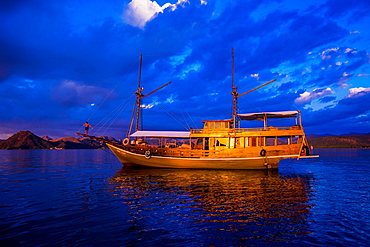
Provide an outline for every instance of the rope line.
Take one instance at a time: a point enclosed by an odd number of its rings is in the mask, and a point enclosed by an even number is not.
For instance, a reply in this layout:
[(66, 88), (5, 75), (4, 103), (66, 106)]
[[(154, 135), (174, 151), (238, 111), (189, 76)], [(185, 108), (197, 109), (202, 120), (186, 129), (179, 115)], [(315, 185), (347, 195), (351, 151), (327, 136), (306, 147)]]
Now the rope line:
[[(117, 118), (127, 106), (128, 105), (135, 94), (133, 93), (132, 95), (119, 105), (112, 111), (95, 125), (100, 127), (95, 131), (92, 133), (96, 133), (103, 129), (106, 124), (108, 124), (109, 121), (112, 121), (110, 125), (104, 129), (103, 134), (105, 133)], [(114, 114), (119, 111), (119, 114), (113, 119), (115, 120), (111, 120), (111, 119), (113, 118), (107, 118)], [(103, 124), (100, 126), (100, 125), (103, 121)]]
[(188, 130), (190, 130), (190, 127), (186, 119), (186, 115), (185, 117), (183, 109), (184, 111), (185, 109), (181, 106), (183, 105), (178, 105), (178, 107), (177, 107), (180, 113), (181, 113), (181, 118), (182, 116), (183, 121), (186, 125)]
[[(114, 87), (104, 99), (95, 110), (90, 116), (87, 120), (87, 121), (91, 121), (90, 120), (101, 107), (108, 98), (118, 86), (124, 79), (134, 66), (135, 65), (138, 63), (139, 59), (138, 57), (136, 60), (131, 66), (125, 73), (123, 76)], [(78, 131), (79, 132), (83, 129), (83, 125)]]
[(253, 107), (256, 108), (261, 112), (263, 111), (257, 106), (253, 104), (248, 100), (242, 97), (239, 97), (244, 100), (248, 103)]
[(187, 130), (189, 130), (191, 129), (187, 129), (186, 125), (185, 127), (184, 125), (180, 120), (179, 122), (179, 118), (174, 114), (163, 107), (164, 106), (159, 105), (165, 112), (166, 110), (166, 113), (179, 123), (179, 124)]
[[(184, 110), (190, 120), (191, 120), (192, 124), (194, 124), (195, 128), (198, 129), (197, 125), (196, 124), (193, 119), (189, 113), (183, 105), (181, 101), (180, 100), (180, 104), (181, 106)], [(190, 127), (188, 123), (189, 129), (190, 131)]]
[(111, 126), (121, 114), (123, 111), (127, 106), (129, 101), (127, 101), (126, 105), (123, 107), (121, 109), (117, 115), (111, 122), (111, 123), (106, 129), (103, 133), (104, 136), (105, 133)]

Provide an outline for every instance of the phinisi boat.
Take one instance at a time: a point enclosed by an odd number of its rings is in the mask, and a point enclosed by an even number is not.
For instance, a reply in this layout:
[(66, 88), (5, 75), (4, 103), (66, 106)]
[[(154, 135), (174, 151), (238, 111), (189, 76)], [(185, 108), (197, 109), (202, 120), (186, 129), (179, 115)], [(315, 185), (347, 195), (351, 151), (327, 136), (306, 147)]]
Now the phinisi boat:
[[(279, 162), (283, 159), (296, 159), (314, 157), (319, 157), (311, 154), (311, 150), (304, 131), (300, 111), (288, 111), (249, 113), (238, 114), (237, 98), (276, 81), (273, 80), (247, 92), (239, 94), (234, 84), (234, 49), (232, 55), (232, 115), (230, 119), (214, 120), (204, 120), (202, 129), (191, 129), (187, 131), (147, 131), (141, 129), (141, 105), (142, 99), (168, 85), (170, 82), (147, 94), (142, 93), (141, 81), (142, 56), (140, 56), (140, 64), (138, 80), (137, 98), (127, 136), (123, 141), (119, 143), (92, 136), (86, 136), (104, 142), (123, 165), (127, 165), (147, 167), (166, 168), (213, 169), (278, 169)], [(292, 123), (287, 127), (277, 127), (271, 126), (269, 121), (278, 119), (291, 119)], [(261, 126), (257, 128), (241, 128), (241, 121), (251, 121), (254, 120), (261, 120)]]

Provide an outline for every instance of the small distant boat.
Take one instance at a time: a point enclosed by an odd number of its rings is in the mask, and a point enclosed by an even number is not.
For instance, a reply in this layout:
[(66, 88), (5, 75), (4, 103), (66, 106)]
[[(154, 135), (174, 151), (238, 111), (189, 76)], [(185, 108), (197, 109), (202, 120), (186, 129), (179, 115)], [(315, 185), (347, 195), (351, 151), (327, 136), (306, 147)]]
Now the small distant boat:
[[(240, 95), (234, 85), (234, 49), (232, 55), (232, 115), (230, 119), (222, 120), (204, 120), (202, 129), (191, 129), (187, 131), (146, 131), (141, 129), (141, 100), (171, 83), (170, 82), (144, 96), (140, 83), (142, 63), (142, 56), (140, 56), (140, 64), (138, 82), (137, 97), (131, 122), (126, 139), (119, 143), (92, 136), (86, 136), (105, 143), (123, 165), (162, 168), (218, 169), (278, 169), (279, 162), (284, 159), (296, 159), (318, 157), (317, 155), (312, 155), (302, 124), (300, 111), (288, 111), (249, 113), (238, 114), (237, 99), (244, 95), (276, 81), (275, 79)], [(270, 119), (292, 119), (294, 123), (287, 127), (274, 127), (269, 125)], [(240, 121), (260, 120), (263, 124), (258, 128), (240, 128)], [(75, 133), (84, 136), (85, 134)]]

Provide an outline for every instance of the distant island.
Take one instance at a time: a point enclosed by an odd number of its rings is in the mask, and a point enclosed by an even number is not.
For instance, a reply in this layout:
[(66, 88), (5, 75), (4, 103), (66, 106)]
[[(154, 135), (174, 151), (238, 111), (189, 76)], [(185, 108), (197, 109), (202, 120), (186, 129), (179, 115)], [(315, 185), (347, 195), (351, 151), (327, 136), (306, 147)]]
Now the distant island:
[[(47, 136), (42, 137), (42, 138), (36, 135), (29, 131), (20, 131), (5, 140), (0, 141), (0, 149), (100, 149), (107, 148), (105, 144), (88, 138), (70, 137), (65, 137), (57, 139), (52, 139)], [(110, 137), (101, 137), (115, 141), (117, 141)]]
[[(5, 140), (0, 140), (0, 149), (102, 149), (107, 148), (106, 145), (100, 142), (83, 137), (65, 137), (57, 139), (52, 139), (47, 136), (39, 137), (31, 132), (29, 131), (20, 131)], [(354, 133), (346, 135), (335, 135), (337, 136), (329, 135), (325, 136), (317, 135), (311, 135), (307, 136), (309, 140), (309, 144), (315, 148), (370, 148), (370, 134), (359, 134)], [(111, 137), (104, 136), (100, 138), (118, 141)]]
[(311, 145), (315, 148), (370, 148), (370, 133), (368, 134), (350, 134), (346, 135), (326, 136), (318, 136), (316, 135), (312, 137), (308, 136), (309, 141), (308, 139), (310, 145)]

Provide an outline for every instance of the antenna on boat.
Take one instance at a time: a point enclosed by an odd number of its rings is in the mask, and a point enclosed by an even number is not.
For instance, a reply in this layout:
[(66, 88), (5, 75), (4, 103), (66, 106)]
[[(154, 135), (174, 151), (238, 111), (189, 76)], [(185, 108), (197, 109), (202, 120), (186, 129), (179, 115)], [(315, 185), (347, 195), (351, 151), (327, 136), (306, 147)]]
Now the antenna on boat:
[(238, 128), (239, 126), (239, 120), (237, 116), (238, 107), (237, 104), (237, 100), (238, 96), (237, 87), (235, 87), (234, 64), (234, 48), (232, 48), (232, 93), (231, 93), (233, 97), (232, 104), (232, 114), (233, 124), (234, 128)]

